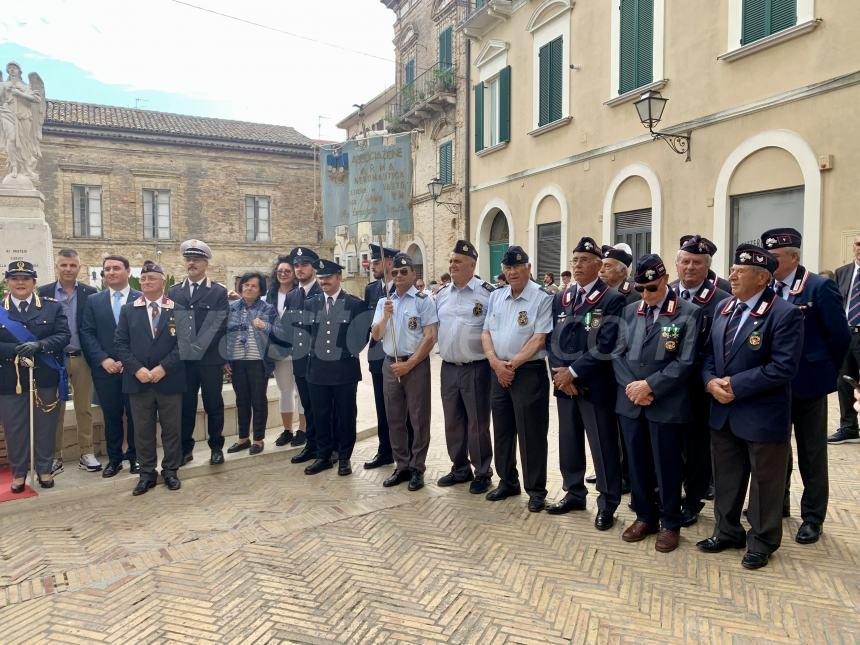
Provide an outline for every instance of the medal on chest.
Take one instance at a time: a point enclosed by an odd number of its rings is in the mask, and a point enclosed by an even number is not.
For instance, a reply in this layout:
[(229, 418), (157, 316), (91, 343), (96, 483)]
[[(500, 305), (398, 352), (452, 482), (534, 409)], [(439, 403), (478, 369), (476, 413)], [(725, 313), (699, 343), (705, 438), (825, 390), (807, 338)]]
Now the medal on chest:
[(529, 323), (527, 311), (518, 311), (518, 317), (517, 321), (519, 326), (525, 326)]
[(414, 316), (409, 318), (407, 323), (408, 329), (413, 331), (418, 329), (418, 318)]
[(750, 347), (754, 349), (758, 349), (761, 345), (762, 341), (759, 331), (753, 331), (750, 335), (748, 339), (748, 343)]
[(678, 342), (680, 335), (680, 328), (676, 325), (669, 325), (661, 328), (661, 336), (664, 340), (664, 346), (667, 351), (675, 351), (678, 346)]

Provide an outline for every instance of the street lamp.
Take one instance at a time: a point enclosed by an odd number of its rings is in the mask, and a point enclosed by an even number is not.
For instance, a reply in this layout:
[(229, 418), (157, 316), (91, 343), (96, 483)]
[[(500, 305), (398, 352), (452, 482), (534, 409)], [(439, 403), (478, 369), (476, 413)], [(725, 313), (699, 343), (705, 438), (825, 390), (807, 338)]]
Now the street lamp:
[(689, 129), (686, 135), (680, 135), (655, 132), (653, 129), (660, 121), (668, 99), (662, 97), (658, 91), (647, 91), (634, 104), (642, 125), (648, 129), (654, 139), (663, 139), (673, 151), (679, 154), (686, 154), (686, 161), (690, 161), (691, 133)]
[(434, 178), (427, 184), (428, 190), (434, 201), (434, 202), (438, 201), (442, 191), (443, 185), (442, 181), (438, 178)]

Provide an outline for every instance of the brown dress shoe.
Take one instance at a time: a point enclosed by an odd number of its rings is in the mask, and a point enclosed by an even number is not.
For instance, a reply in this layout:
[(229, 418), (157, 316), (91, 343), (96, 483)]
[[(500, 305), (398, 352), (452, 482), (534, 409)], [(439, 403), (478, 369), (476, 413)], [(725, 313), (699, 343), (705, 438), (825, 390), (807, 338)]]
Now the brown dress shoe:
[(656, 533), (659, 529), (655, 526), (653, 526), (639, 520), (637, 520), (623, 532), (622, 539), (626, 542), (637, 542), (643, 540), (648, 535)]
[(662, 553), (668, 553), (675, 550), (678, 546), (680, 537), (680, 531), (661, 528), (659, 531), (655, 544), (655, 550)]

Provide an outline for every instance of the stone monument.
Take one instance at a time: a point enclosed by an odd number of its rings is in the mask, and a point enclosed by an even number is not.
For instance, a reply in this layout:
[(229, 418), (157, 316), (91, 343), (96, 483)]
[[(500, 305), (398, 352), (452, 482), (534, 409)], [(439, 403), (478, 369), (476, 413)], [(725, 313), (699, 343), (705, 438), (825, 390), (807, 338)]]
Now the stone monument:
[(44, 214), (44, 196), (35, 188), (39, 180), (37, 167), (41, 154), (42, 127), (47, 113), (44, 83), (37, 73), (28, 74), (29, 83), (23, 82), (20, 65), (11, 61), (6, 67), (8, 77), (5, 81), (0, 72), (0, 151), (6, 155), (6, 173), (0, 185), (0, 268), (14, 260), (25, 259), (33, 263), (38, 273), (40, 282), (53, 281), (53, 257), (52, 236)]

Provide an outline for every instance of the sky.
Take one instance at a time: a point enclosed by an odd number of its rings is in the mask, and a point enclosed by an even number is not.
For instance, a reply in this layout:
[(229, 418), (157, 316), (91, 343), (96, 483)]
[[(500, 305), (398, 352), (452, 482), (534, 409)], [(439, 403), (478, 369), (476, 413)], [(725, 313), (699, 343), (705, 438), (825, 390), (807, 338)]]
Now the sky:
[[(118, 0), (32, 0), (5, 4), (0, 16), (0, 67), (15, 59), (22, 67), (24, 76), (35, 70), (42, 78), (50, 98), (292, 126), (308, 137), (341, 141), (345, 134), (335, 123), (394, 82), (393, 13), (378, 0), (244, 0), (240, 3), (223, 0), (188, 0), (195, 8), (179, 0), (149, 0), (133, 2)], [(268, 29), (211, 13), (213, 11), (274, 28)]]

